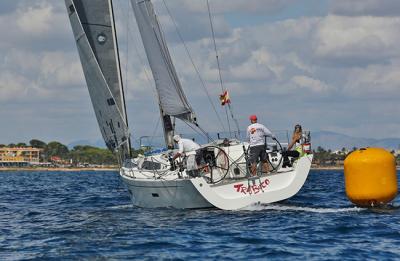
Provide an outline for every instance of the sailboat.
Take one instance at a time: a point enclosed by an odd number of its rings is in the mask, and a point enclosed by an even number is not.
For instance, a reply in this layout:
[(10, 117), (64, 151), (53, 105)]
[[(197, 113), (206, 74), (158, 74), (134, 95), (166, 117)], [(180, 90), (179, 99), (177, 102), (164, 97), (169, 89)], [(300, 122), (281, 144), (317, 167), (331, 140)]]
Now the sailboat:
[(293, 167), (282, 167), (282, 148), (276, 139), (275, 145), (265, 147), (272, 170), (268, 173), (259, 172), (254, 176), (250, 175), (248, 163), (248, 143), (237, 139), (220, 139), (212, 140), (201, 146), (203, 166), (195, 172), (187, 170), (183, 161), (171, 162), (170, 158), (174, 151), (173, 135), (177, 133), (173, 122), (177, 119), (200, 129), (197, 118), (184, 93), (153, 6), (151, 0), (131, 0), (131, 4), (155, 83), (166, 148), (152, 153), (133, 158), (126, 107), (112, 0), (65, 0), (66, 5), (92, 103), (102, 135), (108, 148), (119, 156), (120, 168), (119, 174), (126, 185), (134, 206), (146, 208), (168, 207), (182, 209), (215, 208), (226, 210), (242, 209), (256, 204), (266, 204), (284, 200), (296, 194), (306, 181), (312, 163), (312, 154), (306, 154), (293, 162)]

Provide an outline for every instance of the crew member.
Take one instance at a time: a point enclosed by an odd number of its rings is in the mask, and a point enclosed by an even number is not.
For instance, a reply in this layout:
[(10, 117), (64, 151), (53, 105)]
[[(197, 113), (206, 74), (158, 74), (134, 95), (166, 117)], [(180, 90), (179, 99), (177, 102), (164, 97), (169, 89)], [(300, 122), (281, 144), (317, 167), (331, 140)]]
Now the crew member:
[(249, 118), (251, 122), (247, 129), (247, 138), (249, 139), (250, 155), (249, 159), (251, 166), (250, 165), (251, 174), (255, 177), (256, 173), (258, 159), (260, 159), (262, 163), (262, 171), (265, 173), (269, 172), (268, 156), (266, 152), (266, 148), (265, 139), (266, 136), (271, 137), (275, 140), (275, 135), (267, 128), (263, 125), (257, 122), (257, 116), (252, 114)]
[[(302, 145), (303, 141), (302, 141), (304, 137), (303, 136), (302, 129), (301, 125), (297, 124), (294, 129), (291, 141), (288, 145), (288, 146), (287, 150), (282, 152), (283, 158), (283, 163), (282, 167), (291, 167), (291, 164), (289, 160), (289, 157), (296, 158), (298, 158), (304, 154)], [(296, 149), (292, 150), (293, 146)]]
[(181, 156), (186, 156), (186, 160), (187, 170), (190, 171), (197, 170), (197, 161), (199, 161), (196, 156), (196, 150), (200, 149), (200, 145), (189, 139), (185, 139), (180, 137), (179, 135), (175, 135), (173, 138), (174, 142), (178, 144), (178, 152), (173, 156), (172, 161), (176, 159)]

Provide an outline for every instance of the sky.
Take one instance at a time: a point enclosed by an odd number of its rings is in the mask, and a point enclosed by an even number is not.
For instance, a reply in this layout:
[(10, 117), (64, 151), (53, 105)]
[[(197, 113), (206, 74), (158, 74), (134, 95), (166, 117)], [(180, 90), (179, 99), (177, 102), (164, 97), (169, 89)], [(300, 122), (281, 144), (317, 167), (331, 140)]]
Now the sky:
[[(247, 128), (249, 114), (257, 114), (259, 121), (272, 130), (290, 130), (298, 122), (311, 131), (332, 131), (356, 137), (379, 138), (400, 137), (400, 0), (210, 0), (210, 4), (224, 87), (229, 90), (234, 115), (242, 129)], [(101, 137), (90, 100), (64, 2), (51, 0), (1, 0), (0, 5), (0, 143), (26, 142), (34, 138), (48, 142), (55, 140), (68, 143), (78, 140), (97, 140)], [(154, 4), (182, 85), (202, 127), (209, 132), (228, 130), (224, 108), (219, 105), (218, 99), (221, 89), (207, 9), (206, 0), (154, 0)], [(137, 141), (142, 135), (160, 135), (159, 114), (152, 78), (138, 31), (128, 0), (114, 0), (122, 69), (125, 86), (128, 115), (132, 139)], [(178, 29), (219, 115), (217, 117), (195, 70), (177, 33)]]

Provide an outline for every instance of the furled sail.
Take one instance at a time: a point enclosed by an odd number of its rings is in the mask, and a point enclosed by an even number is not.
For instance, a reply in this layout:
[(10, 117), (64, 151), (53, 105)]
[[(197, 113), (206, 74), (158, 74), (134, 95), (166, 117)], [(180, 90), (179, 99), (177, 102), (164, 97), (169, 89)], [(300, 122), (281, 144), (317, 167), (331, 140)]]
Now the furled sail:
[(129, 157), (130, 151), (129, 134), (124, 95), (121, 76), (117, 42), (115, 31), (113, 12), (111, 0), (65, 0), (66, 5), (81, 61), (85, 77), (96, 116), (102, 135), (108, 148), (113, 151), (119, 151), (125, 159)]
[(173, 116), (189, 122), (194, 122), (196, 121), (192, 110), (183, 91), (174, 66), (157, 18), (150, 0), (131, 0), (132, 5), (148, 60), (152, 71), (155, 82), (161, 109), (163, 116)]

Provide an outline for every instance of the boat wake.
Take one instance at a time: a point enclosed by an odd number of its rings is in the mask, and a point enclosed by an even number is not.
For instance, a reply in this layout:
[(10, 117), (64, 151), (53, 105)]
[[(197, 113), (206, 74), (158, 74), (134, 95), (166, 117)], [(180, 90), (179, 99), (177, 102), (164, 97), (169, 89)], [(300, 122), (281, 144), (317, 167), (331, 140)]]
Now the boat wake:
[(127, 209), (132, 208), (132, 204), (125, 204), (123, 205), (118, 205), (109, 207), (109, 209), (117, 210), (120, 209)]
[(289, 205), (267, 204), (269, 205), (255, 205), (247, 207), (241, 210), (252, 211), (261, 211), (265, 210), (282, 211), (291, 211), (302, 212), (323, 213), (328, 213), (349, 212), (358, 212), (363, 211), (368, 209), (364, 208), (357, 207), (339, 208), (322, 208), (304, 207)]

